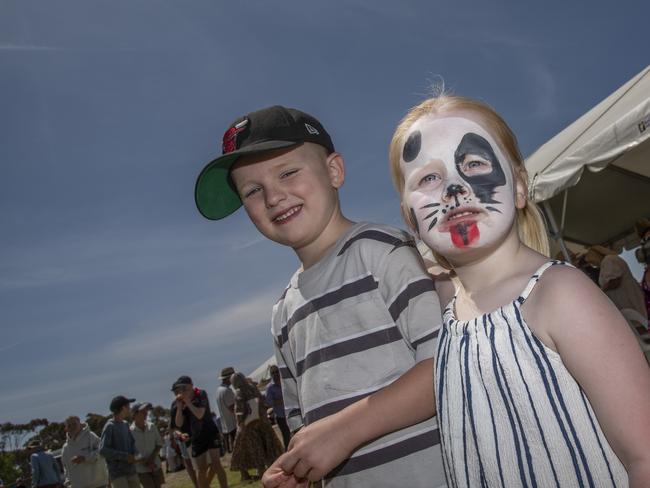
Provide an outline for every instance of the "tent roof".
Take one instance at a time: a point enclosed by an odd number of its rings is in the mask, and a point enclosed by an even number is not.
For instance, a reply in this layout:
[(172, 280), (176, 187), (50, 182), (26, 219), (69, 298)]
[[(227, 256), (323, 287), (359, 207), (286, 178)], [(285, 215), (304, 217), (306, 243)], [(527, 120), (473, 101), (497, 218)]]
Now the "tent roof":
[[(612, 94), (543, 145), (528, 158), (525, 163), (530, 179), (530, 197), (537, 202), (548, 200), (558, 224), (564, 218), (562, 229), (564, 238), (585, 245), (612, 243), (615, 247), (635, 245), (634, 238), (621, 242), (632, 233), (634, 222), (640, 218), (650, 216), (650, 65)], [(568, 192), (565, 203), (564, 189)]]
[(275, 356), (271, 356), (261, 364), (252, 372), (247, 376), (257, 382), (261, 382), (270, 378), (269, 371), (269, 366), (277, 364)]
[(578, 182), (585, 166), (594, 171), (600, 170), (610, 164), (614, 164), (633, 173), (650, 178), (650, 147), (647, 142), (650, 138), (650, 65), (585, 114), (543, 145), (526, 160), (526, 165), (531, 181), (531, 197), (537, 202), (546, 200)]

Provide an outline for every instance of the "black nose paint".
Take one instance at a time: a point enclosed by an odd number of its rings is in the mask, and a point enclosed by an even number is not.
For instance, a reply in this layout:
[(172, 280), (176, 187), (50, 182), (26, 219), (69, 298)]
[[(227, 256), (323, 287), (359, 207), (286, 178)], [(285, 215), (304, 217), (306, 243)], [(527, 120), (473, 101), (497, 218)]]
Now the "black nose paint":
[(417, 130), (410, 134), (403, 148), (403, 160), (408, 163), (414, 160), (418, 155), (420, 151), (421, 147), (421, 132)]
[[(487, 140), (478, 134), (472, 133), (467, 133), (462, 139), (454, 154), (456, 167), (461, 176), (471, 187), (474, 193), (482, 203), (501, 203), (493, 199), (493, 196), (497, 187), (505, 185), (506, 179), (502, 167), (491, 146)], [(492, 172), (478, 175), (465, 175), (462, 171), (462, 165), (467, 156), (478, 156), (492, 163)]]

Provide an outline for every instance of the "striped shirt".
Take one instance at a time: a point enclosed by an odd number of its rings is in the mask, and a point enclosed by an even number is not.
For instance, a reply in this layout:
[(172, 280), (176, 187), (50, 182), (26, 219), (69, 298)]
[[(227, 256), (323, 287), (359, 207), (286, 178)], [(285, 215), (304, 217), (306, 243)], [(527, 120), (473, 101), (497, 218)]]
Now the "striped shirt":
[(521, 307), (544, 271), (559, 262), (548, 262), (535, 273), (521, 295), (514, 301), (492, 312), (468, 321), (457, 320), (454, 315), (455, 298), (445, 310), (436, 359), (436, 394), (444, 463), (449, 487), (508, 487), (515, 486), (538, 487), (628, 487), (627, 473), (605, 438), (587, 398), (556, 352), (546, 346), (535, 336), (522, 317)]
[[(272, 327), (288, 422), (292, 429), (328, 416), (392, 383), (418, 362), (432, 357), (442, 319), (438, 297), (411, 238), (403, 232), (387, 226), (359, 223), (352, 226), (318, 263), (304, 271), (295, 273), (273, 311)], [(412, 488), (444, 486), (444, 479), (436, 417), (377, 439), (360, 449), (327, 476), (327, 485), (333, 487), (383, 487), (406, 486)]]

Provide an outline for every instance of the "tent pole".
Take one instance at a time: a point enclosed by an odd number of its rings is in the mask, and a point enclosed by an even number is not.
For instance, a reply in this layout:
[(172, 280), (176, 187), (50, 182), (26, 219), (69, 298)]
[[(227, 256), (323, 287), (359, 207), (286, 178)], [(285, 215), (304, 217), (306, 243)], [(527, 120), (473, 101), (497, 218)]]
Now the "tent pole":
[(543, 206), (549, 222), (551, 228), (551, 232), (553, 239), (559, 243), (564, 258), (567, 262), (571, 262), (570, 255), (566, 246), (561, 232), (558, 228), (550, 205), (548, 200), (543, 201)]

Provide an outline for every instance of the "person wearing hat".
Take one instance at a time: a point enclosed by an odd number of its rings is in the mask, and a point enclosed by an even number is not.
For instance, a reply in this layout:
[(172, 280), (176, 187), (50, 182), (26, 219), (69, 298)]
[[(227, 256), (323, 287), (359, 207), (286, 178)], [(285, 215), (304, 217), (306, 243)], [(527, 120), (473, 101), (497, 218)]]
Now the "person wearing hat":
[(141, 484), (143, 488), (160, 488), (164, 482), (164, 477), (159, 456), (159, 452), (163, 445), (163, 442), (157, 427), (147, 420), (148, 413), (152, 408), (152, 404), (147, 402), (137, 402), (132, 405), (131, 410), (131, 414), (133, 421), (130, 428), (135, 441), (135, 446), (138, 453), (138, 462), (135, 466)]
[[(272, 326), (275, 354), (281, 377), (287, 423), (292, 431), (343, 411), (345, 407), (382, 388), (391, 388), (398, 378), (408, 372), (405, 382), (414, 386), (414, 378), (431, 377), (437, 332), (443, 322), (438, 296), (410, 235), (391, 226), (349, 220), (342, 212), (338, 193), (345, 180), (345, 164), (324, 127), (316, 118), (300, 110), (276, 105), (237, 118), (223, 134), (222, 154), (207, 164), (199, 174), (195, 188), (195, 200), (200, 214), (215, 221), (226, 217), (242, 206), (259, 233), (278, 244), (292, 248), (300, 263), (273, 309)], [(326, 475), (330, 488), (378, 486), (406, 486), (413, 488), (439, 486), (445, 483), (436, 418), (432, 417), (417, 424), (373, 440), (360, 451), (351, 449), (346, 468)], [(327, 447), (310, 445), (316, 458)]]
[(216, 475), (221, 488), (227, 488), (228, 484), (225, 471), (220, 461), (219, 448), (219, 433), (212, 416), (207, 393), (203, 390), (194, 387), (192, 380), (189, 376), (181, 376), (173, 384), (171, 390), (176, 395), (170, 411), (170, 429), (179, 430), (188, 435), (190, 440), (192, 464), (196, 470), (198, 488), (209, 488), (211, 481)]
[(58, 488), (62, 486), (63, 480), (62, 474), (58, 464), (53, 455), (44, 450), (40, 440), (34, 439), (28, 443), (27, 448), (30, 453), (31, 481), (32, 488)]
[(636, 260), (646, 266), (640, 283), (644, 296), (646, 312), (648, 318), (647, 327), (650, 332), (650, 219), (646, 218), (642, 218), (636, 222), (635, 227), (638, 236), (640, 240), (640, 246), (635, 252)]
[(71, 488), (102, 488), (108, 486), (108, 474), (105, 461), (99, 454), (100, 439), (95, 433), (91, 431), (88, 425), (84, 423), (76, 416), (69, 416), (64, 422), (66, 433), (66, 441), (62, 448), (61, 459), (64, 469), (66, 480), (65, 484)]
[(108, 469), (110, 482), (113, 488), (139, 488), (140, 483), (135, 466), (137, 453), (133, 436), (125, 419), (129, 416), (129, 404), (136, 400), (119, 395), (111, 399), (110, 410), (113, 415), (105, 424), (100, 437), (100, 454), (105, 458)]
[(237, 429), (237, 423), (235, 413), (235, 394), (231, 386), (231, 377), (235, 372), (234, 367), (226, 367), (221, 370), (220, 378), (221, 382), (216, 391), (216, 404), (220, 416), (221, 428), (227, 451), (232, 452)]

